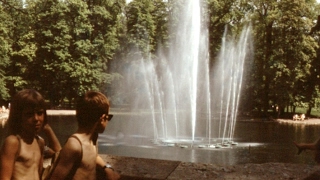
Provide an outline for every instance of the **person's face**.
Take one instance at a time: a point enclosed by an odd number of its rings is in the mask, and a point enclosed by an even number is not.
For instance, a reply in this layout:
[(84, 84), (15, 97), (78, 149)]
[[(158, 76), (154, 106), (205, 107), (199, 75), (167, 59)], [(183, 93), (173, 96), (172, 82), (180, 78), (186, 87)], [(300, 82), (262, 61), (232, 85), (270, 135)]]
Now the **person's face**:
[(45, 113), (43, 109), (25, 108), (22, 112), (22, 129), (30, 133), (36, 134), (39, 133), (43, 126)]

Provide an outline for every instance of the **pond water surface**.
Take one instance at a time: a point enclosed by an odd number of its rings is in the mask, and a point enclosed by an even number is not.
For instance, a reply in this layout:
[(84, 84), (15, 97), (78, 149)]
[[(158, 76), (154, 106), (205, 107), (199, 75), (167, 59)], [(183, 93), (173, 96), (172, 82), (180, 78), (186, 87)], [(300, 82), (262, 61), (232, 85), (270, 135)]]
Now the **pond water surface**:
[[(248, 163), (260, 163), (273, 162), (294, 163), (315, 164), (312, 151), (306, 151), (297, 156), (297, 150), (292, 141), (303, 142), (312, 142), (318, 139), (320, 132), (320, 125), (286, 124), (267, 121), (240, 121), (236, 123), (234, 139), (238, 144), (225, 148), (199, 148), (198, 146), (190, 147), (190, 144), (183, 148), (179, 143), (175, 143), (174, 146), (168, 146), (156, 144), (152, 141), (152, 137), (147, 135), (148, 130), (153, 128), (142, 118), (132, 119), (133, 114), (119, 113), (115, 112), (112, 121), (110, 121), (104, 133), (100, 135), (98, 140), (99, 144), (99, 153), (104, 154), (133, 157), (170, 160), (175, 160), (187, 162), (213, 163), (223, 165), (230, 165)], [(49, 121), (63, 145), (69, 135), (76, 130), (76, 124), (74, 115), (68, 116), (51, 116)], [(139, 117), (139, 115), (134, 116)]]

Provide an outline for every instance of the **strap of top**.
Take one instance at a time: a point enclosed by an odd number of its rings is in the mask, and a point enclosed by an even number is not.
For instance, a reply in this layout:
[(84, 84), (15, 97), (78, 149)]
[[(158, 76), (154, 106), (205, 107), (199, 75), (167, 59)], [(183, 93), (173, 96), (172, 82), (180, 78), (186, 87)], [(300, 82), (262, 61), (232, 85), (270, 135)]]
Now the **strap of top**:
[(38, 135), (35, 136), (35, 137), (40, 148), (41, 153), (41, 157), (44, 153), (44, 144), (41, 144), (40, 139), (42, 138)]
[(67, 180), (71, 179), (69, 180), (73, 179), (73, 177), (75, 174), (81, 163), (83, 155), (83, 150), (81, 141), (77, 136), (73, 135), (71, 135), (70, 138), (72, 137), (76, 139), (77, 139), (80, 144), (81, 148), (81, 158), (78, 159), (74, 164), (71, 170), (65, 179)]
[(83, 155), (83, 149), (81, 140), (75, 135), (74, 135), (69, 136), (74, 138), (77, 139), (80, 144), (81, 148), (81, 158), (79, 159), (81, 163)]
[(16, 154), (15, 155), (15, 162), (20, 154), (21, 148), (21, 139), (20, 135), (16, 135), (17, 138), (19, 142), (18, 146), (18, 150)]
[[(77, 139), (80, 144), (81, 148), (81, 158), (79, 158), (76, 162), (75, 161), (73, 166), (69, 173), (65, 179), (66, 180), (73, 179), (73, 177), (80, 165), (82, 160), (83, 155), (83, 151), (82, 144), (80, 140), (77, 136), (73, 135), (72, 134), (69, 138), (73, 137), (73, 138)], [(57, 157), (53, 157), (52, 161), (52, 165), (51, 165), (52, 167), (50, 171), (45, 179), (47, 180), (51, 178), (52, 173), (56, 167), (60, 159), (60, 153), (56, 153), (55, 156), (58, 155)]]

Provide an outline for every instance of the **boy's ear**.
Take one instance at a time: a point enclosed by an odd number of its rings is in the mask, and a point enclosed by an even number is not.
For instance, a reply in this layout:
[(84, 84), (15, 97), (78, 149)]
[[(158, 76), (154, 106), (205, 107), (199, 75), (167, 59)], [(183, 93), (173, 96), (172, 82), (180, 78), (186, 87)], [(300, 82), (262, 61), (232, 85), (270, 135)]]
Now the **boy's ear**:
[(95, 128), (96, 129), (100, 127), (103, 123), (102, 118), (99, 118), (99, 120), (95, 122), (94, 126)]
[(99, 122), (101, 125), (104, 121), (105, 120), (101, 117), (99, 120)]
[(104, 122), (104, 115), (103, 113), (100, 117), (98, 122), (101, 124)]

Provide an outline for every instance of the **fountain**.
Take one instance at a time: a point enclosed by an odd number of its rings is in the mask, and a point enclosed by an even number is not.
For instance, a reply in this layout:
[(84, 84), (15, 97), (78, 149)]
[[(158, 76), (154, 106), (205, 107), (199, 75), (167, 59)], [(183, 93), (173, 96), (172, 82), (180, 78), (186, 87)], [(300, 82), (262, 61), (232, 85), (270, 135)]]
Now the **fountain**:
[(196, 145), (201, 148), (212, 147), (220, 148), (238, 144), (233, 141), (234, 129), (237, 118), (237, 113), (242, 85), (241, 84), (243, 78), (244, 62), (247, 56), (247, 46), (250, 32), (250, 28), (245, 28), (239, 40), (232, 40), (228, 43), (227, 36), (227, 29), (224, 35), (220, 54), (218, 64), (213, 68), (209, 66), (208, 39), (208, 31), (201, 18), (201, 6), (200, 1), (190, 0), (186, 0), (183, 12), (181, 14), (179, 24), (175, 30), (178, 34), (176, 38), (171, 41), (172, 46), (168, 54), (158, 53), (157, 60), (142, 58), (134, 59), (125, 71), (120, 73), (124, 76), (123, 81), (116, 83), (122, 85), (118, 87), (113, 87), (120, 95), (116, 98), (110, 100), (113, 102), (120, 101), (128, 103), (128, 106), (131, 113), (127, 126), (120, 133), (122, 137), (128, 136), (135, 137), (144, 137), (159, 145), (164, 144), (168, 146), (177, 146), (183, 148), (192, 147)]

